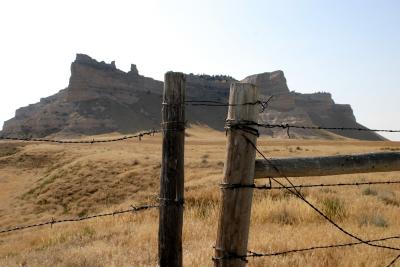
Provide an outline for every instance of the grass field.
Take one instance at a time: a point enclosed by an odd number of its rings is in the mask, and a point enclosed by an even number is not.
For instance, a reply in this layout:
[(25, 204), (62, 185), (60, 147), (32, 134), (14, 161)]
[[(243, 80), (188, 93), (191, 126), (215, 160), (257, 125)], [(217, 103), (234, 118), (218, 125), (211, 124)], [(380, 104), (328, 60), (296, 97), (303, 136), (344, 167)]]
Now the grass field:
[[(0, 229), (44, 221), (54, 218), (59, 219), (115, 210), (148, 203), (156, 203), (158, 194), (161, 151), (161, 135), (145, 137), (141, 141), (131, 140), (113, 143), (61, 145), (57, 144), (13, 142), (0, 142)], [(0, 235), (0, 266), (157, 266), (158, 209), (138, 213), (97, 219), (79, 223), (67, 223)], [(183, 238), (183, 248), (184, 266), (212, 266), (213, 246), (216, 237), (219, 199), (219, 187), (223, 166), (225, 150), (225, 134), (203, 127), (195, 126), (187, 130), (185, 153), (185, 203)], [(299, 200), (282, 191), (255, 191), (252, 212), (249, 245), (250, 250), (261, 252), (271, 252), (354, 241), (329, 224)], [(373, 186), (323, 188), (301, 190), (309, 201), (317, 206), (346, 229), (365, 239), (371, 239), (400, 234), (400, 185), (379, 185)], [(396, 252), (360, 245), (352, 247), (322, 250), (249, 260), (249, 266), (384, 266), (397, 256)], [(330, 155), (379, 151), (400, 151), (400, 142), (372, 142), (348, 140), (333, 141), (272, 139), (263, 137), (258, 140), (258, 145), (268, 157), (280, 157)], [(313, 183), (400, 180), (400, 172), (391, 172), (321, 177), (292, 178), (295, 184)], [(379, 243), (400, 247), (400, 239)]]

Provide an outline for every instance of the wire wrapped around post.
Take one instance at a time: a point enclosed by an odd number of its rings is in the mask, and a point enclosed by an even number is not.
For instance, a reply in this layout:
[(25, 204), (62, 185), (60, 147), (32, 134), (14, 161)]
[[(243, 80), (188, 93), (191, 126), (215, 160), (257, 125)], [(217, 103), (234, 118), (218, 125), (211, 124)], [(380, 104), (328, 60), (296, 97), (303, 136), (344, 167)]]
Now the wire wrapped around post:
[[(218, 231), (213, 260), (216, 267), (240, 267), (245, 266), (246, 260), (237, 256), (239, 255), (246, 255), (247, 249), (251, 210), (253, 190), (252, 186), (254, 182), (255, 150), (248, 142), (247, 138), (256, 143), (258, 135), (257, 126), (248, 125), (248, 122), (257, 121), (258, 113), (257, 107), (253, 105), (243, 105), (241, 104), (257, 102), (258, 96), (258, 90), (254, 85), (242, 83), (233, 83), (230, 90), (229, 109), (226, 123), (227, 139), (227, 147), (226, 158), (223, 177), (221, 184), (221, 199)], [(237, 185), (251, 185), (244, 188), (233, 188), (229, 190), (224, 189), (234, 187)]]
[(162, 128), (163, 136), (160, 187), (160, 191), (159, 242), (158, 248), (159, 254), (158, 263), (160, 267), (174, 266), (178, 267), (182, 267), (182, 237), (183, 215), (184, 191), (184, 149), (185, 127), (185, 77), (183, 73), (167, 72), (165, 76), (163, 101), (162, 112)]

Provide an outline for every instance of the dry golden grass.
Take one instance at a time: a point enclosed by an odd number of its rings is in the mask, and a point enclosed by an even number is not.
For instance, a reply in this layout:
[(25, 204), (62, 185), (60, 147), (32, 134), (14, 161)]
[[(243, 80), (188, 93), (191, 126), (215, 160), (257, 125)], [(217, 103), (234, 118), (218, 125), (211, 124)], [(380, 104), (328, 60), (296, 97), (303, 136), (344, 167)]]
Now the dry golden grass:
[[(0, 229), (47, 220), (54, 217), (58, 219), (126, 208), (133, 204), (156, 203), (158, 189), (161, 153), (161, 140), (159, 136), (145, 137), (142, 141), (132, 140), (115, 143), (66, 145), (12, 142), (0, 142)], [(0, 266), (156, 266), (157, 260), (158, 210), (149, 210), (133, 215), (129, 214), (77, 223), (69, 223), (0, 235)], [(212, 266), (213, 245), (216, 237), (219, 199), (218, 185), (222, 172), (225, 150), (225, 135), (207, 128), (195, 126), (188, 130), (185, 155), (185, 205), (183, 238), (184, 266)], [(326, 222), (303, 203), (283, 191), (255, 191), (252, 209), (249, 249), (261, 252), (271, 252), (354, 241)], [(375, 186), (345, 187), (302, 190), (308, 199), (345, 228), (363, 238), (370, 239), (400, 234), (400, 185), (379, 185)], [(322, 250), (249, 260), (249, 266), (383, 266), (396, 256), (395, 252), (360, 245), (354, 247)], [(258, 144), (262, 151), (271, 157), (326, 155), (380, 151), (400, 151), (400, 142), (363, 142), (347, 140), (333, 141), (299, 140), (280, 140), (260, 138)], [(293, 183), (314, 183), (386, 180), (400, 178), (398, 172), (306, 178), (292, 178)], [(381, 243), (399, 247), (400, 241), (394, 240)]]

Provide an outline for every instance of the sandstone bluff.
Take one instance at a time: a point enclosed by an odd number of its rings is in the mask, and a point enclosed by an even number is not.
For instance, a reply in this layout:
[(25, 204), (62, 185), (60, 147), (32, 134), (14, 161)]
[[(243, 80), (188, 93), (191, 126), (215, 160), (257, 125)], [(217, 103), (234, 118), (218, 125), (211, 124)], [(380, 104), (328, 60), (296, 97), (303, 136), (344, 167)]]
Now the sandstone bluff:
[[(1, 134), (10, 137), (42, 137), (50, 135), (63, 135), (98, 134), (111, 132), (130, 133), (141, 130), (160, 127), (161, 102), (163, 82), (140, 75), (135, 65), (132, 64), (129, 73), (117, 69), (114, 62), (109, 63), (99, 62), (84, 54), (77, 54), (75, 61), (71, 65), (71, 74), (68, 87), (49, 97), (43, 98), (37, 103), (21, 108), (16, 111), (15, 117), (5, 122)], [(258, 86), (262, 99), (268, 99), (270, 95), (274, 96), (267, 110), (261, 113), (259, 119), (259, 123), (286, 123), (309, 126), (344, 127), (365, 127), (357, 123), (350, 105), (336, 104), (329, 93), (300, 94), (289, 90), (283, 71), (274, 71), (249, 76), (241, 81), (252, 83)], [(188, 74), (186, 79), (187, 83), (187, 99), (202, 99), (222, 101), (227, 102), (230, 83), (237, 80), (229, 76), (220, 75), (216, 76)], [(186, 111), (188, 122), (203, 124), (222, 131), (226, 115), (226, 107), (194, 107), (188, 106)], [(331, 139), (345, 137), (366, 140), (383, 140), (384, 138), (377, 134), (369, 132), (345, 131), (325, 131), (292, 129), (291, 137)], [(276, 137), (286, 137), (286, 132), (279, 129), (269, 130), (264, 128), (261, 133)]]

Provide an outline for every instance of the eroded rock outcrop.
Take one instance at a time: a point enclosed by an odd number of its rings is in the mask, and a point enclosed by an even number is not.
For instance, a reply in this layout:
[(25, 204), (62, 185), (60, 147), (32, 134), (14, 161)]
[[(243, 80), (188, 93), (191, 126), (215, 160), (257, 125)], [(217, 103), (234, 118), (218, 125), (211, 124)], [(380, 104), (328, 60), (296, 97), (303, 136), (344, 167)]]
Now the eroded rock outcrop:
[[(131, 133), (140, 130), (152, 128), (159, 128), (161, 116), (161, 103), (163, 83), (159, 81), (140, 75), (136, 65), (132, 64), (129, 72), (125, 72), (117, 68), (114, 61), (109, 64), (104, 62), (99, 62), (84, 54), (77, 54), (76, 60), (71, 64), (71, 74), (68, 87), (54, 95), (40, 100), (40, 102), (17, 110), (15, 117), (5, 122), (1, 135), (20, 137), (42, 137), (54, 134), (62, 135), (95, 134), (111, 132)], [(259, 121), (267, 123), (286, 123), (311, 126), (319, 125), (333, 127), (364, 127), (357, 123), (350, 105), (340, 105), (335, 103), (329, 93), (302, 94), (289, 91), (283, 71), (273, 71), (249, 76), (241, 81), (252, 83), (259, 87), (261, 98), (266, 99), (273, 95), (267, 110), (260, 114)], [(213, 76), (187, 74), (186, 79), (187, 86), (186, 95), (188, 100), (198, 99), (228, 102), (229, 89), (231, 82), (237, 82), (233, 77), (223, 75)], [(226, 107), (196, 107), (188, 106), (186, 113), (189, 122), (204, 124), (216, 129), (223, 130), (226, 113)], [(342, 136), (367, 140), (379, 140), (383, 138), (375, 133), (363, 132), (332, 132), (292, 129), (291, 137), (314, 138), (334, 138), (335, 134)], [(279, 129), (262, 129), (263, 133), (278, 137), (286, 137), (286, 132)]]

